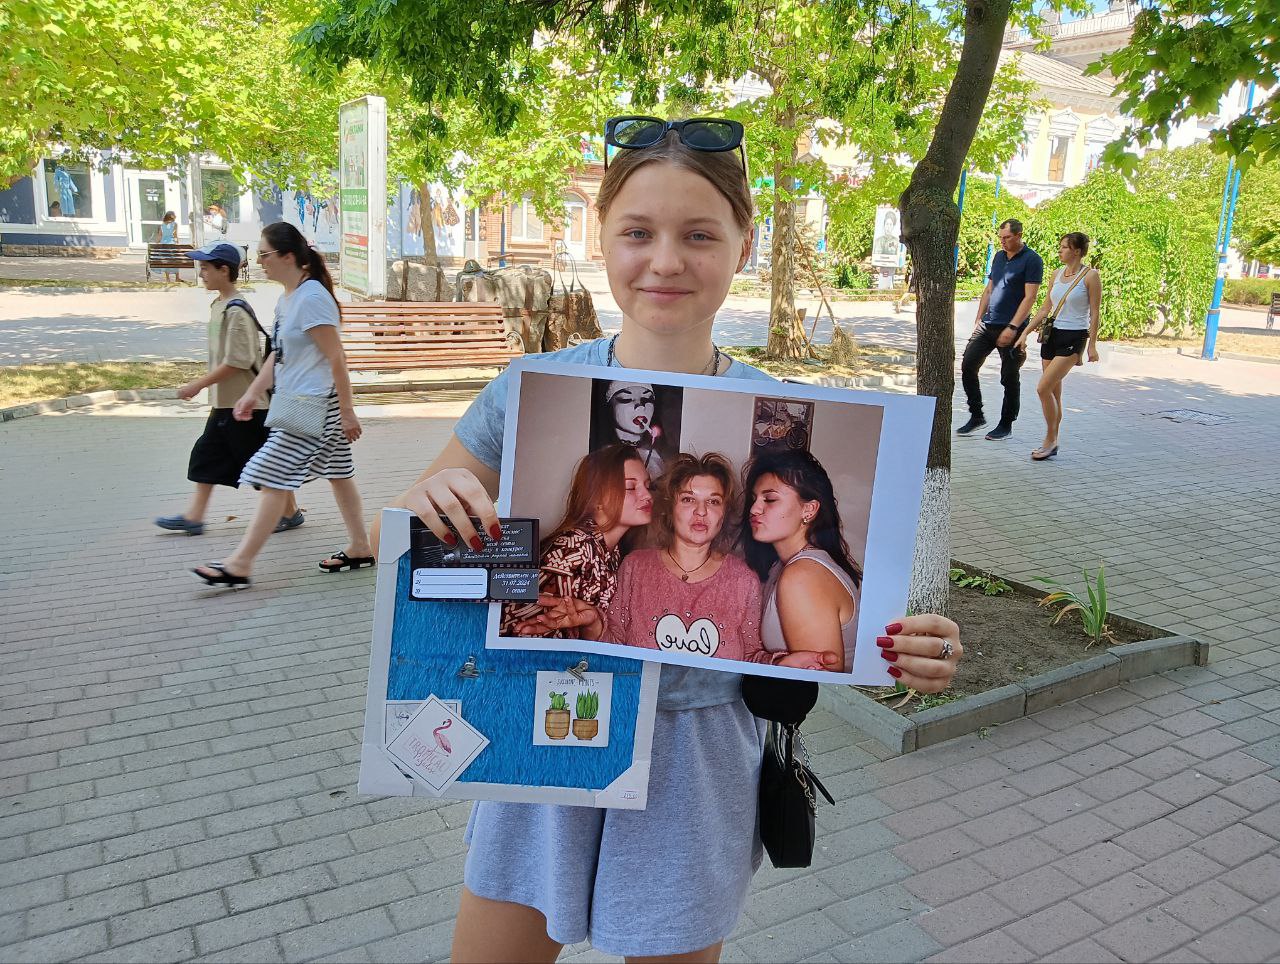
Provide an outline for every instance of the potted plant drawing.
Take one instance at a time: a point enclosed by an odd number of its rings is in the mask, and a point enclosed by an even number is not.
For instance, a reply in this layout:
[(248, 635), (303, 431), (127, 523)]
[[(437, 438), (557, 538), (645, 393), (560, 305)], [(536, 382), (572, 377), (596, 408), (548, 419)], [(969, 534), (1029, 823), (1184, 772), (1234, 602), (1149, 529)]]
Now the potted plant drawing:
[(597, 718), (599, 710), (599, 693), (592, 691), (585, 691), (578, 694), (576, 700), (576, 717), (573, 721), (572, 728), (574, 736), (581, 741), (589, 741), (595, 738), (599, 731), (599, 722)]
[(550, 739), (557, 740), (565, 739), (569, 733), (571, 715), (567, 705), (567, 693), (557, 693), (553, 691), (549, 693), (550, 705), (545, 714), (545, 732)]

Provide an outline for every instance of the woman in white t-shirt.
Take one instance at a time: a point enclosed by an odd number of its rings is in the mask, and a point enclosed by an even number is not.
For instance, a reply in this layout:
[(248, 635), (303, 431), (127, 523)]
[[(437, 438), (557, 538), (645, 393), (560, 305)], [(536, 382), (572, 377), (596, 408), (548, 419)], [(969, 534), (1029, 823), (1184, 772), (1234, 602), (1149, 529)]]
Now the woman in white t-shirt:
[(1015, 344), (1024, 350), (1029, 335), (1040, 327), (1052, 312), (1054, 318), (1050, 332), (1041, 342), (1042, 375), (1037, 387), (1046, 423), (1046, 432), (1042, 445), (1030, 454), (1034, 461), (1051, 460), (1059, 451), (1058, 437), (1062, 419), (1062, 382), (1074, 366), (1082, 365), (1086, 349), (1089, 363), (1098, 363), (1097, 341), (1101, 295), (1099, 271), (1081, 262), (1089, 248), (1089, 238), (1081, 232), (1072, 232), (1061, 236), (1058, 255), (1063, 265), (1054, 275), (1048, 296)]
[(328, 398), (323, 427), (318, 437), (272, 428), (268, 439), (246, 465), (238, 481), (261, 488), (260, 506), (239, 546), (223, 560), (193, 569), (194, 574), (212, 587), (247, 587), (253, 563), (274, 529), (289, 494), (313, 478), (328, 478), (348, 532), (348, 546), (318, 563), (323, 572), (337, 572), (374, 566), (375, 558), (364, 523), (350, 445), (363, 433), (354, 409), (352, 388), (339, 335), (340, 316), (331, 278), (323, 260), (295, 227), (282, 221), (263, 229), (258, 258), (266, 278), (283, 284), (284, 292), (276, 307), (272, 351), (257, 378), (232, 410), (235, 419), (251, 419), (254, 400), (273, 387), (278, 395)]

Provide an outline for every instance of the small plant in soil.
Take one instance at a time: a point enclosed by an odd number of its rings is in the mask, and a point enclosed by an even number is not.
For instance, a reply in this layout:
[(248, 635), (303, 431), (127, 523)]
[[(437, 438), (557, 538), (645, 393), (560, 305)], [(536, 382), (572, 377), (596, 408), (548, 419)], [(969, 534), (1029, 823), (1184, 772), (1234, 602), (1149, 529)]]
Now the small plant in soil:
[(903, 708), (912, 702), (916, 701), (916, 711), (923, 710), (949, 703), (962, 698), (963, 694), (947, 692), (926, 695), (906, 686), (897, 681), (893, 687), (868, 687), (863, 689), (876, 700), (895, 710)]
[(1054, 589), (1039, 602), (1041, 606), (1061, 606), (1050, 622), (1056, 624), (1072, 611), (1079, 613), (1084, 633), (1089, 639), (1088, 648), (1105, 640), (1115, 641), (1106, 623), (1107, 614), (1107, 593), (1105, 577), (1105, 566), (1101, 562), (1096, 572), (1092, 574), (1087, 570), (1082, 571), (1087, 597), (1083, 597), (1054, 580), (1044, 577), (1037, 577), (1033, 580)]
[(958, 587), (978, 589), (986, 596), (998, 596), (1012, 591), (1012, 586), (997, 577), (980, 574), (971, 574), (960, 568), (951, 568), (949, 572), (950, 581)]

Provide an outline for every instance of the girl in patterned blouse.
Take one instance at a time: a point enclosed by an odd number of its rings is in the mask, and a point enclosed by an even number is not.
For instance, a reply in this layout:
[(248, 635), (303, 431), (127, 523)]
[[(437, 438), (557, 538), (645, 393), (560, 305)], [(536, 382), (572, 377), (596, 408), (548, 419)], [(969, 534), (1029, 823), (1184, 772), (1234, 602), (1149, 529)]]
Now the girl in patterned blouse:
[[(626, 536), (651, 521), (653, 502), (649, 474), (634, 448), (616, 443), (590, 453), (577, 463), (563, 519), (541, 543), (540, 595), (584, 600), (591, 605), (607, 608), (617, 587), (621, 556), (620, 545)], [(545, 609), (537, 603), (504, 606), (501, 634), (563, 638), (581, 638), (576, 629), (555, 627), (544, 619)]]

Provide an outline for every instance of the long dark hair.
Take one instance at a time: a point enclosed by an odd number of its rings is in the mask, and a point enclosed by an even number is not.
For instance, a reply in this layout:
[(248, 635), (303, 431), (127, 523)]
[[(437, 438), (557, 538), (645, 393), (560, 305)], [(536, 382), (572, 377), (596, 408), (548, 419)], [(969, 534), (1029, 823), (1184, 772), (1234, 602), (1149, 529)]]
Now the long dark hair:
[(302, 233), (294, 226), (286, 222), (277, 222), (263, 228), (261, 235), (271, 250), (281, 255), (292, 255), (299, 268), (306, 272), (308, 278), (316, 280), (336, 299), (334, 285), (326, 264), (321, 254), (311, 247)]
[(757, 541), (751, 533), (750, 514), (754, 498), (754, 487), (761, 477), (770, 473), (796, 492), (802, 501), (817, 501), (820, 507), (808, 527), (808, 542), (825, 551), (850, 577), (856, 589), (862, 582), (862, 569), (852, 557), (843, 536), (837, 501), (830, 478), (822, 464), (810, 453), (801, 449), (763, 454), (751, 460), (744, 469), (744, 500), (741, 536), (746, 561), (763, 581), (779, 558), (773, 544)]

